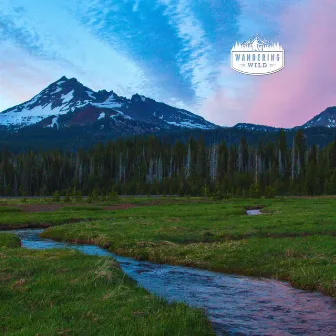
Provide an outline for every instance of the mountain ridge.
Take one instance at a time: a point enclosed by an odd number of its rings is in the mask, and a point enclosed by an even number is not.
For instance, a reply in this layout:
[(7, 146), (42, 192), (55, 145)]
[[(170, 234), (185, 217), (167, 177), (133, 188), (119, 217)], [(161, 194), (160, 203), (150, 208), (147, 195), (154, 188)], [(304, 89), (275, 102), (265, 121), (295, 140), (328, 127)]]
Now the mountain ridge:
[(0, 114), (0, 146), (6, 146), (11, 147), (15, 141), (15, 148), (23, 148), (34, 147), (34, 142), (44, 145), (42, 140), (49, 141), (51, 145), (70, 148), (89, 145), (100, 141), (104, 142), (121, 137), (145, 136), (153, 134), (171, 139), (184, 139), (189, 136), (205, 136), (210, 142), (222, 139), (229, 143), (238, 141), (239, 137), (243, 136), (253, 142), (258, 140), (267, 141), (276, 137), (276, 133), (283, 129), (290, 136), (299, 129), (306, 130), (307, 137), (312, 137), (314, 143), (324, 144), (333, 138), (336, 130), (336, 106), (330, 107), (302, 125), (292, 128), (283, 128), (245, 123), (239, 123), (232, 127), (218, 126), (191, 112), (170, 106), (139, 94), (133, 94), (130, 99), (118, 95), (113, 91), (100, 90), (94, 91), (81, 83), (75, 78), (68, 78), (64, 76), (47, 87), (28, 101), (8, 109)]
[(185, 110), (173, 107), (138, 94), (134, 94), (130, 99), (117, 95), (114, 91), (101, 90), (96, 92), (85, 86), (76, 79), (63, 76), (36, 95), (31, 100), (15, 106), (0, 113), (0, 125), (17, 130), (26, 127), (37, 125), (44, 127), (68, 127), (74, 125), (82, 125), (100, 121), (104, 127), (108, 124), (112, 127), (128, 127), (132, 124), (133, 132), (138, 133), (167, 129), (172, 129), (177, 127), (184, 128), (214, 129), (218, 126), (206, 120), (202, 117)]

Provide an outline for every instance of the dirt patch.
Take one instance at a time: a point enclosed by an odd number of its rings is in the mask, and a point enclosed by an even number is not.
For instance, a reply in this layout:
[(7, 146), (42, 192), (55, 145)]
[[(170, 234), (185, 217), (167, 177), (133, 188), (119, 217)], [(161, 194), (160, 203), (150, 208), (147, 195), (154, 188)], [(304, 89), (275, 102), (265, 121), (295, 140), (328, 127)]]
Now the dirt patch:
[(247, 210), (260, 210), (264, 208), (264, 206), (260, 206), (257, 205), (253, 206), (245, 206), (244, 209)]
[(57, 204), (29, 204), (25, 205), (21, 205), (17, 206), (21, 209), (22, 212), (50, 212), (55, 211), (61, 208), (61, 205)]
[[(52, 212), (57, 210), (63, 207), (66, 208), (67, 205), (55, 204), (26, 204), (22, 205), (18, 205), (17, 207), (23, 212), (29, 213), (40, 212)], [(150, 202), (152, 203), (136, 204), (127, 203), (123, 204), (119, 204), (108, 206), (103, 207), (104, 210), (123, 210), (137, 207), (150, 206), (155, 205), (160, 203), (158, 202)]]
[(174, 218), (167, 219), (166, 222), (172, 223), (176, 222), (180, 222), (182, 220), (180, 218), (172, 217)]
[(154, 201), (153, 203), (139, 204), (121, 204), (109, 206), (106, 206), (102, 209), (107, 210), (123, 210), (127, 209), (140, 207), (149, 206), (155, 205)]

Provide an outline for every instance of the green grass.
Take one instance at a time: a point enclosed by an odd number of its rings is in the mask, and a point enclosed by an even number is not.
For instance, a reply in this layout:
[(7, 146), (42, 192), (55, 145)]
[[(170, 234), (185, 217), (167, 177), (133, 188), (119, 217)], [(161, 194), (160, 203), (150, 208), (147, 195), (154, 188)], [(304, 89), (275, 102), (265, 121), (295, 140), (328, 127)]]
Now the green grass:
[[(318, 290), (332, 296), (336, 296), (336, 211), (336, 198), (280, 198), (272, 200), (233, 199), (219, 202), (205, 201), (200, 199), (160, 200), (161, 204), (118, 211), (108, 219), (102, 219), (50, 228), (42, 235), (55, 239), (88, 242), (100, 245), (110, 242), (112, 251), (122, 255), (164, 263), (194, 266), (212, 270), (250, 275), (263, 276), (286, 280), (298, 287), (310, 290)], [(245, 208), (262, 206), (263, 216), (245, 216)]]
[[(29, 227), (34, 228), (44, 228), (50, 226), (66, 224), (81, 221), (90, 221), (96, 219), (113, 219), (115, 212), (110, 210), (104, 210), (104, 206), (114, 206), (120, 204), (132, 203), (138, 206), (147, 205), (157, 201), (158, 200), (148, 198), (134, 199), (124, 199), (119, 203), (111, 202), (107, 201), (94, 204), (88, 204), (84, 202), (80, 203), (54, 204), (51, 199), (28, 198), (25, 204), (22, 204), (22, 198), (14, 198), (12, 199), (0, 199), (0, 230), (25, 228)], [(51, 204), (60, 205), (62, 207), (54, 211), (46, 212), (22, 212), (20, 208), (16, 208), (13, 206), (42, 205), (53, 205)], [(166, 200), (160, 201), (162, 203), (174, 201), (167, 198)]]
[(22, 335), (26, 336), (45, 335), (148, 335), (158, 336), (171, 335), (213, 335), (212, 329), (205, 316), (201, 310), (193, 309), (181, 304), (171, 304), (150, 294), (137, 286), (135, 282), (126, 277), (112, 258), (88, 256), (72, 250), (58, 250), (38, 251), (28, 250), (21, 248), (13, 248), (11, 241), (17, 240), (11, 235), (0, 233), (0, 258), (1, 262), (0, 275), (0, 335)]
[(0, 212), (1, 214), (6, 213), (22, 212), (21, 211), (21, 209), (13, 207), (6, 207), (2, 206), (1, 208), (0, 206)]
[(0, 217), (0, 229), (14, 229), (28, 227), (42, 227), (65, 224), (68, 223), (82, 221), (89, 221), (94, 219), (111, 218), (115, 212), (109, 211), (101, 210), (96, 207), (92, 210), (91, 207), (83, 208), (82, 206), (79, 210), (74, 207), (63, 207), (58, 210), (50, 212), (24, 212), (6, 213), (2, 213)]
[[(105, 211), (102, 206), (113, 205), (109, 203), (67, 205), (53, 212), (27, 213), (23, 212), (1, 213), (0, 227), (17, 228), (30, 224), (36, 226), (53, 225), (44, 232), (42, 236), (60, 240), (87, 242), (99, 245), (110, 243), (110, 249), (118, 254), (155, 262), (191, 266), (223, 272), (268, 277), (290, 281), (295, 286), (309, 290), (317, 290), (336, 297), (336, 198), (279, 198), (271, 200), (263, 199), (234, 199), (218, 201), (166, 197), (159, 199), (122, 199), (121, 203), (134, 203), (140, 207), (125, 210)], [(15, 335), (212, 335), (211, 328), (202, 312), (179, 304), (170, 304), (149, 294), (124, 275), (111, 258), (87, 256), (75, 251), (50, 250), (46, 251), (32, 251), (21, 248), (18, 238), (10, 234), (0, 233), (0, 334)], [(263, 216), (246, 216), (245, 208), (262, 207)], [(13, 199), (2, 204), (7, 208), (17, 205), (18, 200)], [(27, 200), (32, 203), (40, 204), (41, 200)]]
[(16, 248), (21, 246), (21, 242), (19, 238), (14, 234), (10, 234), (1, 232), (0, 235), (0, 249), (3, 248)]

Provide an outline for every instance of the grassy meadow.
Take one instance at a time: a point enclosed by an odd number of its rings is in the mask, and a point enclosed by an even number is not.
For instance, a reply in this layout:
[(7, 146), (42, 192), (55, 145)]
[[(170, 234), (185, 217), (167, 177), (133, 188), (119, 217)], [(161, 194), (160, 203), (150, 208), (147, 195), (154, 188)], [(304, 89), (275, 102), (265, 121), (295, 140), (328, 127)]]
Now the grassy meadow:
[(88, 256), (72, 250), (58, 250), (36, 251), (20, 248), (20, 241), (14, 234), (0, 233), (0, 259), (1, 263), (0, 274), (0, 335), (22, 335), (26, 336), (49, 335), (154, 335), (213, 335), (212, 329), (204, 314), (201, 310), (192, 309), (182, 304), (170, 304), (138, 287), (135, 282), (126, 277), (112, 258)]
[[(336, 298), (336, 197), (256, 199), (229, 199), (217, 201), (194, 198), (163, 198), (122, 199), (117, 205), (107, 202), (91, 204), (70, 204), (53, 205), (52, 211), (47, 211), (52, 201), (33, 199), (23, 206), (19, 200), (1, 200), (0, 228), (42, 227), (51, 226), (41, 234), (48, 238), (107, 246), (117, 254), (155, 262), (191, 266), (222, 272), (267, 277), (289, 281), (293, 285), (303, 289), (320, 291)], [(1, 327), (10, 334), (35, 335), (58, 331), (71, 334), (106, 334), (106, 328), (115, 328), (115, 335), (120, 335), (120, 330), (126, 330), (128, 335), (135, 335), (137, 330), (142, 330), (144, 335), (164, 335), (173, 334), (184, 335), (211, 334), (211, 330), (201, 312), (178, 305), (169, 305), (140, 289), (131, 281), (124, 278), (122, 273), (110, 259), (86, 256), (74, 251), (28, 251), (17, 247), (17, 240), (4, 232), (0, 238), (0, 256), (5, 265), (1, 272), (1, 300), (6, 302), (1, 308)], [(246, 216), (245, 210), (250, 208), (262, 208), (262, 216)], [(46, 307), (53, 307), (52, 323), (35, 321), (45, 319)], [(24, 323), (27, 309), (32, 311), (28, 324)], [(11, 316), (15, 316), (16, 325)]]

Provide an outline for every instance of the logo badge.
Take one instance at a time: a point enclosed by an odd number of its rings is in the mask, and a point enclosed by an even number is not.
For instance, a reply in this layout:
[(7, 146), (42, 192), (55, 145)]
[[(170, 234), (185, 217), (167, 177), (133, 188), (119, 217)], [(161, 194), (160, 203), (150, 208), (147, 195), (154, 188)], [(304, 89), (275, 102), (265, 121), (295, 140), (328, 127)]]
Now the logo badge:
[(283, 69), (285, 62), (285, 53), (283, 48), (280, 44), (264, 40), (257, 35), (255, 37), (242, 43), (236, 43), (231, 50), (231, 68), (238, 72), (249, 75), (267, 75), (275, 73)]

